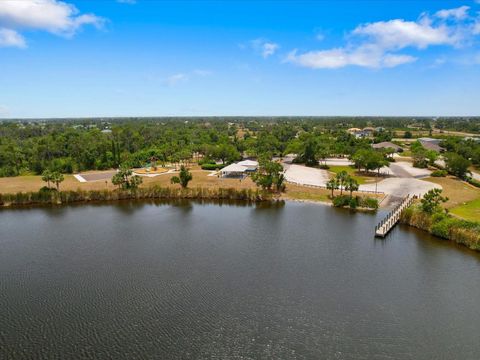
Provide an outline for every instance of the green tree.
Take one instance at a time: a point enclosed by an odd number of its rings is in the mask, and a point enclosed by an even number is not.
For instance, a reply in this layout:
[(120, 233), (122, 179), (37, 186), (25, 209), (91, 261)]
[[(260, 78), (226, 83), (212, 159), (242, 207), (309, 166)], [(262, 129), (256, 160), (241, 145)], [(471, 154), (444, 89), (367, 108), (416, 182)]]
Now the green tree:
[(455, 153), (447, 153), (445, 156), (446, 168), (449, 173), (461, 179), (465, 179), (470, 172), (468, 169), (471, 165), (471, 162), (460, 155)]
[(138, 188), (138, 187), (143, 181), (141, 177), (137, 175), (132, 176), (133, 174), (132, 170), (126, 164), (122, 164), (119, 169), (117, 173), (113, 176), (111, 180), (113, 184), (125, 190), (129, 189), (134, 190)]
[(60, 189), (60, 183), (64, 181), (64, 177), (63, 174), (57, 171), (55, 171), (51, 173), (51, 181), (55, 184), (58, 192)]
[(265, 156), (260, 159), (259, 164), (259, 168), (256, 173), (252, 174), (252, 180), (259, 186), (266, 190), (271, 190), (274, 185), (276, 191), (280, 192), (284, 190), (284, 179), (283, 168), (280, 163), (271, 161), (268, 157)]
[(53, 180), (52, 172), (49, 170), (44, 170), (42, 174), (42, 181), (47, 182), (47, 187), (50, 188), (50, 182), (54, 181)]
[(427, 151), (426, 152), (426, 159), (428, 160), (428, 164), (431, 166), (433, 166), (436, 160), (437, 160), (439, 155), (438, 152), (437, 152), (433, 150), (429, 150)]
[(349, 177), (348, 173), (345, 171), (341, 171), (336, 175), (336, 179), (338, 186), (340, 190), (340, 195), (344, 194), (343, 193), (343, 191), (346, 181)]
[(334, 195), (334, 190), (338, 189), (339, 186), (337, 181), (336, 178), (331, 178), (326, 184), (327, 189), (330, 190), (331, 190), (331, 196), (333, 199)]
[(425, 194), (421, 200), (421, 207), (423, 211), (429, 214), (440, 211), (441, 210), (440, 205), (440, 204), (445, 202), (449, 200), (447, 199), (449, 198), (441, 196), (442, 192), (442, 189), (436, 188), (430, 190)]
[(413, 160), (413, 166), (419, 168), (426, 168), (428, 165), (427, 150), (417, 141), (411, 145), (412, 156)]
[(171, 179), (171, 183), (174, 184), (180, 184), (182, 188), (186, 188), (188, 187), (188, 183), (192, 180), (193, 177), (189, 170), (184, 166), (182, 165), (180, 169), (180, 171), (179, 176), (173, 176)]
[(359, 189), (359, 185), (358, 182), (352, 177), (350, 176), (349, 175), (345, 181), (345, 190), (349, 191), (350, 195), (350, 198), (352, 198), (352, 196), (353, 192), (358, 190)]
[(317, 155), (317, 144), (314, 138), (312, 137), (308, 137), (304, 145), (303, 153), (301, 155), (305, 163), (305, 165), (310, 166), (314, 166), (318, 164)]

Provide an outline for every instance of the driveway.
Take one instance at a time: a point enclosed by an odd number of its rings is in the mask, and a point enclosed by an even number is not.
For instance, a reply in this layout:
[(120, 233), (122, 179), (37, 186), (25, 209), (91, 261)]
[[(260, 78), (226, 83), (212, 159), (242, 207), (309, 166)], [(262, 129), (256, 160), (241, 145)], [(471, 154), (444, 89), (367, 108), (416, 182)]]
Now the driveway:
[(422, 169), (413, 167), (412, 163), (406, 162), (396, 162), (390, 164), (389, 168), (394, 176), (400, 178), (422, 178), (430, 176), (431, 171), (427, 169)]
[[(384, 180), (377, 183), (377, 191), (396, 197), (402, 198), (409, 194), (412, 195), (417, 195), (421, 196), (430, 190), (434, 188), (441, 188), (440, 185), (417, 179), (413, 178), (388, 178)], [(367, 191), (375, 191), (375, 183), (369, 184), (360, 185), (360, 190)]]

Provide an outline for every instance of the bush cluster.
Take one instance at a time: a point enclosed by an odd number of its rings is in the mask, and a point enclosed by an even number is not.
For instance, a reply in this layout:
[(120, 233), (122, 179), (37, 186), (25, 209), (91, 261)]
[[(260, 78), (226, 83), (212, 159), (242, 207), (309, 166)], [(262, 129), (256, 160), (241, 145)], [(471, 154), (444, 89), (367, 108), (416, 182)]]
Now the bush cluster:
[(473, 178), (469, 178), (468, 177), (467, 182), (470, 184), (476, 187), (480, 187), (480, 181), (477, 180)]
[(336, 196), (333, 200), (333, 206), (338, 207), (348, 207), (354, 209), (358, 207), (372, 209), (378, 209), (379, 205), (378, 200), (374, 198), (357, 196), (355, 197), (351, 197), (347, 195), (342, 195), (340, 196)]
[(445, 170), (436, 170), (431, 173), (432, 178), (433, 177), (444, 177), (448, 175), (448, 172)]
[(413, 206), (402, 213), (402, 222), (429, 232), (434, 235), (444, 239), (447, 239), (466, 246), (474, 250), (480, 251), (480, 223), (459, 219), (443, 212), (436, 212), (433, 214), (429, 214), (423, 211), (420, 206)]
[(201, 168), (204, 170), (214, 170), (221, 169), (226, 165), (221, 164), (211, 163), (205, 163), (201, 165)]

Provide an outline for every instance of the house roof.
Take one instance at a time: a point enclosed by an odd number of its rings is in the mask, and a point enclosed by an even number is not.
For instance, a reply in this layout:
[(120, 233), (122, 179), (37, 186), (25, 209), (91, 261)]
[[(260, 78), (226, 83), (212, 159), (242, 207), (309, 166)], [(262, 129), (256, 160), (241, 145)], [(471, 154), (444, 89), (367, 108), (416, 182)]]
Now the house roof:
[(221, 169), (221, 172), (244, 172), (248, 169), (246, 168), (248, 167), (233, 163)]
[(258, 167), (259, 163), (257, 161), (249, 160), (244, 160), (237, 163), (237, 164), (242, 166), (251, 167)]
[(398, 145), (391, 142), (380, 142), (382, 143), (372, 144), (372, 147), (376, 149), (391, 148), (398, 152), (403, 150), (401, 146)]
[(419, 141), (424, 148), (428, 150), (432, 150), (435, 151), (440, 152), (443, 150), (437, 143), (429, 141), (427, 141), (419, 139)]
[(418, 141), (422, 142), (426, 142), (431, 143), (438, 144), (442, 141), (439, 139), (437, 139), (425, 137), (423, 138), (419, 138)]

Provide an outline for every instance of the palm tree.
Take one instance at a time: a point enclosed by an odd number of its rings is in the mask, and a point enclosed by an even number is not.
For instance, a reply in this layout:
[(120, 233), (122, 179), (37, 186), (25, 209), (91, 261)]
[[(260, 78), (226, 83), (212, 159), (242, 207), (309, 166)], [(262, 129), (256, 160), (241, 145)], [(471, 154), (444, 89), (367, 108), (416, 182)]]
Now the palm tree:
[(59, 189), (60, 183), (64, 181), (64, 175), (59, 172), (55, 171), (51, 173), (51, 181), (55, 183), (56, 185), (57, 191), (59, 191)]
[(47, 182), (48, 189), (49, 187), (50, 189), (50, 183), (53, 179), (52, 178), (52, 172), (48, 170), (44, 170), (42, 174), (42, 181)]
[(338, 189), (338, 183), (336, 179), (337, 178), (331, 178), (326, 184), (327, 189), (330, 190), (331, 190), (331, 196), (333, 199), (334, 195), (334, 190)]
[(345, 182), (349, 176), (347, 172), (345, 171), (340, 171), (336, 176), (336, 180), (337, 180), (340, 191), (340, 195), (342, 195)]
[(353, 192), (358, 190), (359, 189), (359, 185), (358, 182), (352, 177), (350, 176), (349, 175), (345, 181), (345, 189), (349, 191), (350, 193), (350, 198), (352, 198), (352, 194)]

